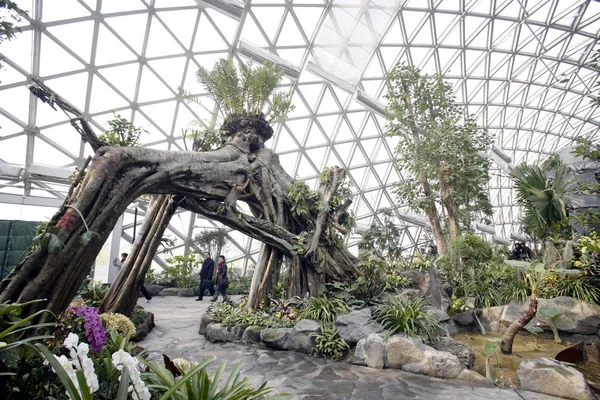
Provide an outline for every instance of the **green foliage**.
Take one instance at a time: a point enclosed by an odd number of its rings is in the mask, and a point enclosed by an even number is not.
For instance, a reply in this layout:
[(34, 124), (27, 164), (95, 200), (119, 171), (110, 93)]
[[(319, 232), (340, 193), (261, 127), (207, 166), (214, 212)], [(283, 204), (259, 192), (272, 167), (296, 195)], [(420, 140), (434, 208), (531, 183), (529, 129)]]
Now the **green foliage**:
[(169, 287), (185, 288), (196, 287), (198, 283), (198, 278), (193, 276), (192, 275), (193, 271), (198, 268), (200, 263), (197, 261), (198, 255), (194, 252), (189, 252), (189, 253), (172, 257), (165, 260), (169, 265), (162, 270), (162, 283)]
[[(596, 70), (596, 71), (600, 71), (600, 49), (595, 49), (595, 53), (592, 57), (590, 64), (590, 66)], [(600, 105), (600, 81), (596, 81), (595, 85), (594, 86), (597, 92), (596, 96), (592, 99), (592, 102), (597, 105)]]
[[(2, 16), (0, 19), (0, 44), (5, 40), (9, 40), (14, 38), (16, 32), (20, 32), (20, 28), (17, 27), (15, 23), (21, 22), (21, 17), (26, 16), (28, 12), (18, 7), (17, 3), (10, 0), (0, 0), (0, 9), (5, 9), (6, 11), (1, 12)], [(4, 15), (8, 15), (10, 18), (10, 20), (5, 19)]]
[[(269, 124), (274, 124), (286, 118), (288, 112), (294, 109), (291, 103), (291, 94), (282, 92), (272, 95), (283, 73), (277, 66), (266, 63), (262, 66), (256, 68), (240, 63), (238, 71), (232, 60), (221, 59), (215, 63), (212, 71), (200, 66), (198, 73), (198, 78), (206, 90), (215, 100), (224, 119), (234, 115), (263, 115)], [(185, 95), (189, 100), (198, 101), (193, 96)]]
[(233, 295), (244, 294), (248, 294), (251, 284), (252, 279), (252, 275), (244, 276), (235, 269), (232, 268), (228, 270), (228, 274), (230, 279), (230, 283), (227, 289), (227, 293)]
[(293, 315), (289, 312), (286, 313), (279, 311), (275, 308), (267, 309), (260, 307), (258, 309), (244, 308), (244, 304), (224, 303), (218, 303), (210, 306), (207, 312), (215, 315), (215, 321), (221, 323), (227, 327), (256, 325), (270, 328), (291, 327), (295, 325), (297, 315)]
[(148, 313), (144, 310), (140, 308), (134, 310), (130, 318), (132, 322), (136, 327), (140, 325), (146, 321)]
[(402, 233), (397, 224), (394, 223), (393, 212), (391, 209), (379, 209), (376, 214), (381, 222), (372, 224), (364, 234), (358, 245), (360, 251), (369, 251), (386, 257), (390, 263), (397, 264), (402, 264)]
[(205, 251), (209, 251), (215, 260), (229, 241), (226, 230), (222, 228), (219, 228), (211, 230), (205, 230), (195, 235), (194, 242)]
[(544, 330), (542, 328), (535, 326), (524, 326), (525, 330), (531, 335), (534, 340), (535, 346), (535, 350), (538, 351), (540, 350), (539, 342), (538, 341), (538, 337), (539, 333), (543, 333)]
[(266, 395), (270, 394), (271, 389), (267, 387), (267, 383), (263, 382), (258, 388), (253, 388), (247, 378), (241, 379), (241, 363), (238, 364), (224, 381), (225, 362), (220, 366), (214, 374), (209, 373), (209, 365), (214, 361), (206, 359), (185, 372), (181, 371), (181, 377), (175, 378), (173, 372), (157, 361), (146, 363), (150, 370), (146, 375), (146, 380), (157, 390), (162, 394), (161, 400), (171, 399), (176, 400), (201, 399), (206, 400), (237, 400), (266, 399)]
[[(440, 206), (455, 209), (457, 219), (465, 226), (469, 226), (471, 221), (482, 213), (491, 215), (491, 205), (486, 191), (489, 180), (489, 161), (483, 154), (491, 146), (492, 136), (488, 131), (478, 128), (474, 118), (463, 114), (462, 107), (455, 102), (451, 85), (443, 81), (443, 76), (437, 75), (432, 77), (422, 76), (418, 68), (398, 64), (387, 76), (387, 113), (388, 127), (387, 134), (399, 139), (395, 152), (398, 169), (402, 171), (403, 179), (395, 185), (395, 192), (400, 203), (406, 204), (414, 211), (432, 210)], [(447, 212), (439, 214), (452, 215)]]
[(312, 297), (307, 300), (299, 316), (299, 319), (310, 319), (324, 323), (333, 323), (338, 315), (346, 314), (351, 310), (343, 300), (336, 298), (329, 298), (325, 296), (320, 297)]
[(338, 360), (344, 357), (350, 349), (348, 343), (341, 337), (340, 337), (338, 329), (332, 325), (322, 325), (320, 333), (312, 333), (309, 335), (315, 337), (316, 344), (313, 351), (315, 355), (333, 359), (334, 360)]
[(58, 229), (56, 226), (49, 226), (45, 223), (39, 225), (36, 231), (37, 235), (33, 238), (32, 243), (33, 248), (39, 247), (46, 250), (50, 253), (57, 253), (64, 248), (64, 243), (57, 237)]
[(560, 344), (562, 343), (558, 332), (557, 325), (558, 319), (564, 314), (559, 312), (556, 308), (552, 307), (545, 306), (538, 309), (537, 318), (540, 321), (546, 324), (551, 328), (554, 335), (555, 343)]
[(451, 298), (451, 303), (448, 309), (448, 314), (451, 315), (462, 313), (468, 311), (470, 308), (466, 302), (459, 298), (453, 295)]
[(526, 232), (533, 237), (541, 239), (554, 236), (570, 237), (570, 226), (568, 221), (566, 208), (567, 194), (571, 186), (566, 176), (566, 170), (560, 162), (555, 169), (555, 173), (553, 179), (548, 179), (544, 170), (536, 165), (529, 165), (523, 164), (513, 169), (511, 175), (515, 182), (516, 200), (524, 209), (525, 215), (523, 220)]
[(108, 122), (110, 129), (98, 136), (99, 141), (105, 146), (110, 146), (131, 147), (138, 146), (139, 142), (139, 138), (142, 133), (147, 132), (143, 129), (135, 126), (128, 120), (114, 111), (114, 118)]
[(83, 300), (85, 305), (94, 307), (98, 307), (101, 303), (109, 288), (109, 286), (105, 285), (100, 282), (89, 281), (87, 285), (80, 289), (79, 294)]
[[(587, 232), (598, 231), (600, 228), (600, 211), (597, 209), (587, 209), (583, 210), (577, 209), (570, 215), (570, 219), (580, 224), (585, 228)], [(579, 157), (594, 162), (600, 162), (600, 145), (587, 138), (577, 138), (575, 146), (572, 153)], [(577, 182), (572, 189), (575, 193), (587, 195), (600, 195), (600, 182)], [(595, 56), (596, 68), (600, 70), (600, 65), (598, 62), (599, 51), (597, 51)], [(600, 95), (594, 100), (600, 105)], [(600, 82), (597, 82), (595, 86), (600, 87)]]
[(287, 198), (290, 203), (290, 212), (297, 220), (308, 222), (315, 218), (318, 213), (317, 206), (319, 198), (319, 193), (311, 190), (305, 182), (299, 181), (295, 181), (290, 185), (290, 189)]
[(424, 309), (425, 303), (424, 299), (418, 298), (413, 300), (401, 295), (389, 295), (384, 298), (382, 302), (374, 307), (372, 311), (372, 319), (380, 323), (389, 336), (401, 332), (408, 336), (415, 337), (423, 337), (430, 341), (434, 341), (438, 339), (443, 328), (442, 326), (432, 313)]

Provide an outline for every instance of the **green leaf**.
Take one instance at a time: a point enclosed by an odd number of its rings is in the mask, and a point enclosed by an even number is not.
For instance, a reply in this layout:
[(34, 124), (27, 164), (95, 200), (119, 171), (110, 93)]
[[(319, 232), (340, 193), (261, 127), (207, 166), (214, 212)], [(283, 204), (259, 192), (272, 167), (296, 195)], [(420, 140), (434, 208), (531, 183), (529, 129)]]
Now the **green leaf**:
[(91, 231), (86, 231), (80, 238), (80, 243), (83, 245), (88, 245), (94, 237), (98, 238), (99, 240), (100, 236), (97, 232)]
[(119, 386), (117, 394), (116, 400), (127, 400), (128, 395), (129, 379), (129, 369), (124, 367), (121, 372), (121, 377)]
[(72, 400), (83, 400), (80, 395), (75, 386), (64, 369), (60, 363), (55, 357), (53, 353), (46, 347), (42, 344), (38, 343), (34, 344), (50, 364), (58, 376), (62, 383)]
[(64, 248), (64, 245), (60, 240), (55, 234), (48, 234), (49, 238), (48, 247), (48, 252), (53, 254), (58, 252)]
[(536, 335), (543, 332), (544, 330), (541, 328), (537, 326), (526, 326), (525, 329), (530, 333), (534, 335)]

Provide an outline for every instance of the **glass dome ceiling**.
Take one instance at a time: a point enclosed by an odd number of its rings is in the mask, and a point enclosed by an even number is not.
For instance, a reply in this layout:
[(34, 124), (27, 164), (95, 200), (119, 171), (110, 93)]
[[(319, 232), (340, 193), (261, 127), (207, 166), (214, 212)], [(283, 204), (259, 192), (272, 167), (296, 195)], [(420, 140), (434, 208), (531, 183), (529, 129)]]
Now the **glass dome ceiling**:
[[(16, 1), (30, 16), (21, 21), (22, 32), (0, 46), (3, 69), (0, 73), (0, 211), (1, 219), (42, 219), (33, 215), (51, 216), (54, 210), (35, 211), (41, 206), (59, 206), (68, 189), (67, 177), (93, 152), (70, 125), (70, 116), (40, 102), (25, 86), (37, 79), (79, 109), (99, 133), (105, 130), (114, 110), (149, 132), (141, 137), (144, 146), (185, 151), (182, 134), (193, 120), (210, 121), (210, 112), (182, 100), (177, 87), (205, 97), (195, 75), (200, 65), (210, 67), (221, 57), (247, 62), (275, 61), (286, 71), (280, 89), (292, 91), (296, 110), (279, 126), (268, 145), (279, 154), (286, 171), (313, 186), (320, 171), (335, 164), (347, 168), (356, 193), (353, 208), (360, 228), (370, 226), (380, 208), (397, 207), (398, 224), (403, 225), (403, 244), (408, 250), (429, 240), (423, 218), (405, 213), (405, 205), (397, 204), (390, 186), (402, 178), (393, 167), (394, 139), (385, 137), (385, 73), (399, 62), (415, 65), (427, 74), (440, 73), (454, 86), (457, 101), (496, 137), (489, 190), (494, 207), (493, 226), (477, 225), (481, 233), (502, 240), (519, 234), (519, 209), (514, 203), (507, 167), (523, 162), (534, 163), (568, 145), (578, 136), (598, 138), (599, 108), (590, 102), (599, 73), (588, 66), (600, 33), (600, 2), (588, 0), (279, 0), (93, 0), (62, 0), (58, 6), (48, 0)], [(217, 225), (182, 210), (172, 220), (167, 235), (179, 239), (179, 252), (186, 251), (194, 234)], [(256, 260), (259, 243), (236, 232), (230, 232), (229, 259)], [(124, 217), (123, 238), (131, 242), (134, 226), (133, 210)], [(361, 236), (353, 234), (347, 240), (353, 246)], [(201, 103), (210, 109), (212, 103), (206, 96)]]

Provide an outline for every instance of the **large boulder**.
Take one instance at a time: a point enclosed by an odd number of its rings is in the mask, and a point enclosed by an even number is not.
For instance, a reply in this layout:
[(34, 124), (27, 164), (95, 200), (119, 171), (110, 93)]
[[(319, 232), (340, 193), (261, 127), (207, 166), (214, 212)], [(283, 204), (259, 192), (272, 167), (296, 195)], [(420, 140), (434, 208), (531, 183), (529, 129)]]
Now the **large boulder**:
[(292, 329), (290, 328), (265, 328), (261, 333), (261, 340), (264, 344), (267, 347), (278, 350), (290, 350), (289, 338), (289, 334)]
[(147, 291), (153, 296), (157, 296), (164, 288), (164, 286), (152, 284), (146, 284), (144, 285)]
[(310, 334), (321, 332), (321, 325), (316, 321), (307, 319), (303, 319), (296, 324), (289, 333), (289, 342), (291, 350), (292, 350), (309, 354), (311, 353), (316, 344), (316, 338)]
[(178, 288), (168, 287), (170, 288), (164, 288), (160, 293), (161, 296), (178, 296), (179, 292), (180, 289)]
[[(552, 299), (538, 299), (538, 310), (543, 307), (555, 308), (559, 312), (563, 314), (557, 321), (557, 327), (560, 332), (587, 335), (596, 334), (600, 328), (600, 315), (594, 307), (586, 303), (567, 296), (563, 296)], [(528, 307), (529, 301), (522, 303), (511, 303), (503, 307), (495, 307), (491, 309), (485, 309), (483, 313), (483, 317), (491, 328), (497, 327), (499, 331), (503, 331), (515, 320), (524, 315)], [(536, 318), (535, 318), (528, 324), (530, 326), (545, 325)], [(501, 308), (501, 313), (496, 311)], [(495, 325), (494, 320), (499, 324)]]
[(236, 342), (238, 339), (234, 329), (230, 327), (224, 327), (220, 324), (216, 323), (212, 323), (206, 327), (206, 337), (209, 341), (214, 342)]
[(414, 338), (405, 336), (400, 334), (389, 336), (385, 344), (385, 348), (387, 363), (387, 367), (399, 369), (405, 364), (416, 363), (423, 359), (423, 354), (427, 347), (420, 338)]
[(474, 365), (475, 359), (475, 352), (472, 347), (466, 344), (461, 343), (453, 339), (449, 338), (442, 338), (437, 341), (429, 344), (431, 347), (437, 350), (451, 353), (457, 357), (463, 367), (468, 369), (472, 369)]
[(376, 333), (381, 330), (381, 325), (375, 321), (371, 321), (371, 310), (365, 307), (364, 309), (353, 311), (349, 314), (338, 316), (335, 323), (341, 337), (352, 346), (358, 343), (361, 339), (366, 338), (369, 334)]
[(178, 296), (183, 297), (194, 297), (195, 295), (194, 288), (183, 288), (179, 290)]
[(555, 360), (544, 358), (523, 360), (520, 365), (517, 374), (521, 389), (574, 400), (593, 400), (597, 398), (591, 390), (582, 373), (571, 367), (565, 365)]
[(266, 328), (259, 326), (250, 326), (245, 329), (241, 339), (241, 342), (246, 345), (255, 344), (261, 344), (261, 333)]
[(387, 366), (385, 358), (385, 338), (380, 334), (369, 334), (365, 339), (364, 347), (365, 359), (365, 364), (371, 368), (382, 369)]
[(206, 327), (210, 324), (214, 323), (217, 319), (215, 315), (207, 313), (203, 313), (205, 314), (202, 314), (199, 328), (199, 334), (203, 336), (206, 332)]
[(455, 379), (463, 369), (463, 367), (456, 356), (450, 353), (436, 350), (428, 346), (424, 350), (422, 360), (412, 363), (404, 364), (401, 369), (407, 372), (416, 373), (433, 377), (448, 379)]

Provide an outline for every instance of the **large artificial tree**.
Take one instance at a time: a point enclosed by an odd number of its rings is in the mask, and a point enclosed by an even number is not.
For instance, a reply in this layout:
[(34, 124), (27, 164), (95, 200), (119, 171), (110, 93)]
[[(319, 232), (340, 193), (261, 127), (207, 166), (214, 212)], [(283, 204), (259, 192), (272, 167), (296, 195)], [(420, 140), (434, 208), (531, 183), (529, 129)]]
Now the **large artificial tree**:
[[(263, 145), (274, 133), (268, 115), (282, 115), (289, 105), (289, 100), (284, 94), (269, 98), (281, 74), (268, 65), (256, 70), (243, 66), (239, 75), (232, 62), (220, 61), (213, 71), (202, 71), (203, 81), (216, 100), (224, 117), (220, 132), (227, 138), (227, 144), (218, 150), (206, 152), (180, 152), (149, 149), (105, 146), (98, 149), (88, 170), (79, 174), (64, 204), (48, 224), (37, 245), (0, 285), (0, 302), (13, 301), (23, 302), (42, 298), (46, 301), (33, 304), (27, 311), (31, 313), (43, 307), (57, 314), (67, 307), (118, 219), (130, 203), (140, 196), (148, 193), (173, 196), (170, 200), (183, 208), (213, 219), (263, 242), (259, 261), (254, 273), (248, 306), (254, 307), (274, 293), (283, 255), (292, 259), (289, 274), (288, 295), (318, 295), (321, 281), (330, 279), (349, 280), (359, 273), (356, 259), (344, 246), (340, 232), (346, 232), (351, 222), (347, 210), (350, 203), (347, 191), (339, 192), (347, 173), (339, 168), (330, 168), (322, 174), (318, 192), (314, 192), (292, 179), (280, 165), (278, 156)], [(121, 285), (119, 292), (138, 298), (136, 282), (146, 271), (141, 266), (147, 260), (135, 260), (135, 277), (123, 278), (134, 283)], [(238, 201), (244, 201), (252, 212), (246, 214), (237, 208)], [(152, 204), (150, 210), (171, 207), (172, 202)]]
[(418, 68), (399, 64), (389, 73), (387, 80), (387, 105), (388, 135), (399, 138), (395, 153), (398, 170), (403, 178), (396, 185), (397, 198), (412, 210), (426, 213), (429, 220), (440, 253), (446, 253), (449, 241), (458, 237), (460, 226), (470, 226), (471, 221), (482, 214), (491, 215), (491, 205), (487, 191), (489, 162), (484, 153), (491, 145), (491, 134), (478, 127), (471, 116), (466, 115), (454, 100), (451, 87), (438, 75), (431, 77), (423, 76)]

